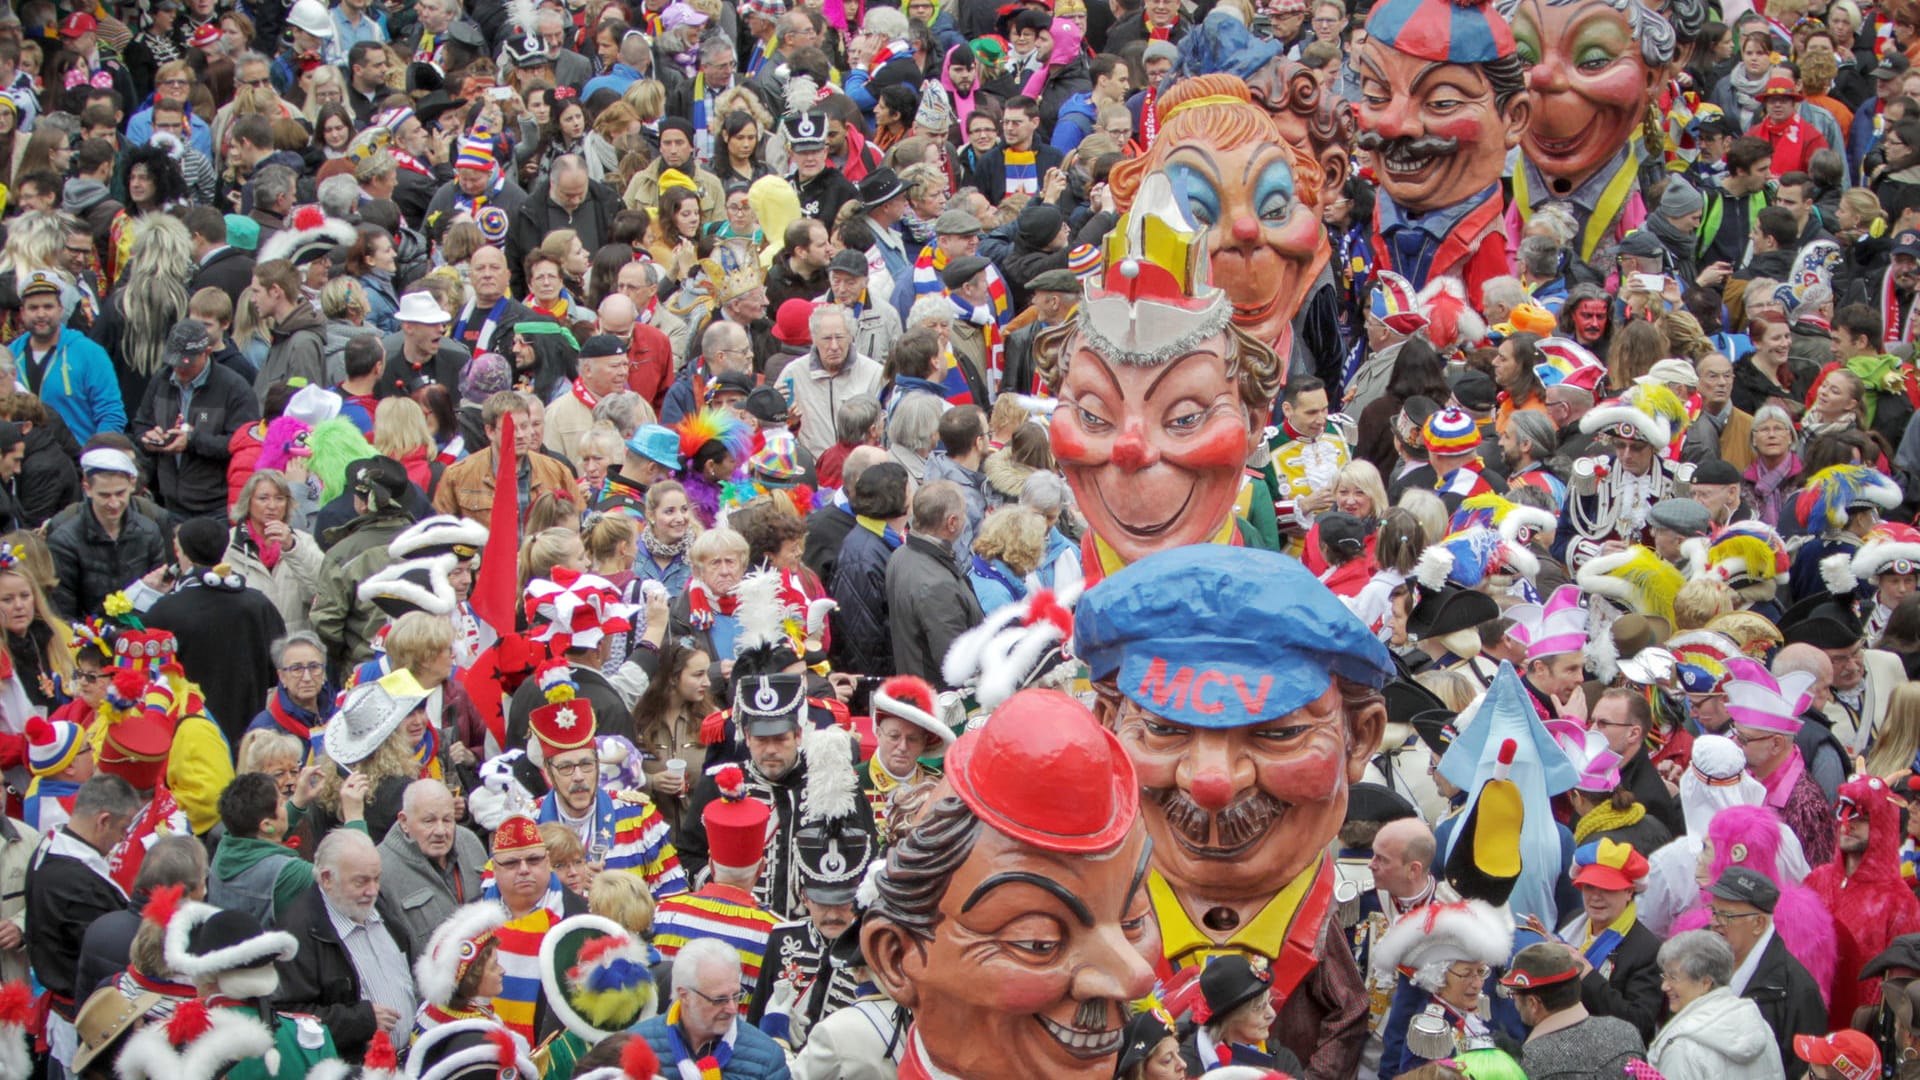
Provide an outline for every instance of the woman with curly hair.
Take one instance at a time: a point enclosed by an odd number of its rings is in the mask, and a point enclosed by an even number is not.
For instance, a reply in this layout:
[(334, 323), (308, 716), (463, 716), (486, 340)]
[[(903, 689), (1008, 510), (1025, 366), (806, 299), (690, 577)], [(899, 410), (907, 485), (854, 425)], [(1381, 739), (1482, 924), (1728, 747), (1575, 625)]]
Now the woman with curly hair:
[[(176, 217), (160, 211), (138, 212), (138, 205), (130, 205), (113, 223), (110, 255), (120, 257), (119, 284), (105, 297), (94, 335), (114, 361), (124, 400), (139, 402), (153, 373), (161, 369), (163, 345), (169, 329), (188, 315), (187, 285), (195, 265), (188, 230)], [(151, 185), (140, 190), (179, 192), (185, 186), (177, 167), (162, 149), (136, 146), (131, 153), (130, 177), (145, 169)]]

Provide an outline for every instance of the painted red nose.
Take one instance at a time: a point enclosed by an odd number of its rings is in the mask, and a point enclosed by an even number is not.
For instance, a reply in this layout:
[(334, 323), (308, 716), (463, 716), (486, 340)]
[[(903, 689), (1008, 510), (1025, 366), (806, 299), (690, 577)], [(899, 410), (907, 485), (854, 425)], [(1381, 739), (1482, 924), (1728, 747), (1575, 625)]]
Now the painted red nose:
[(1241, 216), (1236, 219), (1233, 226), (1233, 234), (1236, 241), (1243, 245), (1250, 245), (1260, 238), (1260, 228), (1259, 223), (1256, 219), (1246, 216)]
[(1124, 470), (1137, 471), (1154, 463), (1157, 458), (1140, 424), (1134, 422), (1126, 425), (1122, 433), (1115, 441), (1111, 455), (1113, 463)]
[(1211, 769), (1195, 775), (1191, 782), (1191, 796), (1196, 803), (1210, 812), (1217, 813), (1225, 808), (1231, 801), (1233, 793), (1232, 780), (1227, 773)]

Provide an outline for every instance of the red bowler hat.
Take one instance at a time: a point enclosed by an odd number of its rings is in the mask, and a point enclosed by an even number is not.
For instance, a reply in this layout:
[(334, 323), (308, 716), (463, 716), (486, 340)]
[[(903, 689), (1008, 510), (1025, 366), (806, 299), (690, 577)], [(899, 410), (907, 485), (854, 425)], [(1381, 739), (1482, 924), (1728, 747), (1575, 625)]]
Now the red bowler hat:
[(744, 771), (737, 765), (726, 765), (714, 775), (721, 797), (708, 803), (701, 813), (707, 832), (710, 862), (717, 866), (740, 870), (752, 866), (764, 856), (767, 848), (767, 826), (772, 812), (765, 802), (747, 796)]
[[(1061, 691), (1033, 689), (1017, 693), (995, 710), (983, 726), (960, 737), (946, 753), (946, 776), (961, 799), (990, 826), (1007, 835), (1047, 851), (1078, 854), (1107, 851), (1123, 839), (1139, 815), (1139, 787), (1134, 767), (1117, 738), (1103, 727), (1086, 707)], [(1075, 797), (1062, 800), (1063, 791)]]

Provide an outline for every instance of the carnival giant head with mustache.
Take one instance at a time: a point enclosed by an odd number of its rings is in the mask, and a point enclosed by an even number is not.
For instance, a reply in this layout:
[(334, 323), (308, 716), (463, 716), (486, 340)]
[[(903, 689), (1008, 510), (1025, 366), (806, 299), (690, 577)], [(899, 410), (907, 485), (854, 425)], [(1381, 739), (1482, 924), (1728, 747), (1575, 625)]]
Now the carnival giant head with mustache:
[(1100, 697), (1100, 717), (1113, 728), (1138, 772), (1155, 869), (1198, 920), (1215, 907), (1240, 907), (1272, 897), (1314, 866), (1344, 819), (1349, 785), (1359, 780), (1369, 756), (1377, 750), (1386, 715), (1378, 689), (1393, 672), (1387, 651), (1324, 585), (1292, 558), (1265, 550), (1212, 545), (1159, 553), (1134, 564), (1087, 592), (1075, 614), (1075, 653), (1087, 660)]
[(1374, 156), (1374, 175), (1395, 206), (1407, 214), (1421, 214), (1465, 203), (1500, 181), (1508, 151), (1518, 144), (1527, 129), (1531, 104), (1511, 28), (1501, 16), (1484, 3), (1471, 0), (1385, 0), (1373, 8), (1354, 63), (1360, 78), (1358, 146)]
[(887, 996), (914, 1014), (900, 1076), (943, 1076), (971, 1080), (1018, 1076), (1081, 1080), (1108, 1080), (1125, 1040), (1128, 1004), (1151, 991), (1161, 946), (1147, 896), (1150, 843), (1140, 823), (1138, 783), (1124, 750), (1079, 702), (1055, 690), (1027, 690), (1010, 697), (979, 729), (962, 736), (946, 753), (946, 773), (923, 814), (893, 838), (860, 931), (861, 953)]

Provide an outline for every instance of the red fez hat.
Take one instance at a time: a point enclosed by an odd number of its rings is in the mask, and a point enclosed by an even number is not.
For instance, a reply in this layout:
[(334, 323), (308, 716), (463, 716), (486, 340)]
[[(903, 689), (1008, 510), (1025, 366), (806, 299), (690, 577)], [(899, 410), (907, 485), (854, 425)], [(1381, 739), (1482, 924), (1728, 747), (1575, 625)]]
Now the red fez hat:
[(96, 763), (100, 770), (125, 779), (135, 790), (146, 791), (156, 788), (164, 774), (172, 739), (172, 729), (143, 714), (137, 714), (111, 724), (107, 729)]
[(707, 830), (710, 862), (717, 866), (740, 869), (752, 866), (764, 856), (767, 846), (767, 825), (772, 812), (766, 804), (747, 795), (743, 770), (737, 765), (726, 765), (715, 776), (721, 797), (708, 803), (702, 813), (702, 820)]
[[(986, 823), (1002, 833), (1046, 851), (1080, 854), (1103, 852), (1115, 846), (1128, 833), (1139, 813), (1139, 788), (1134, 766), (1115, 736), (1102, 727), (1087, 707), (1060, 691), (1034, 689), (1017, 693), (994, 711), (983, 726), (960, 737), (946, 754), (947, 776), (958, 796)], [(1075, 792), (1074, 799), (1061, 800), (1060, 792)]]
[(515, 814), (506, 818), (493, 835), (492, 851), (495, 857), (513, 851), (544, 847), (544, 842), (537, 822), (530, 817), (520, 814)]

